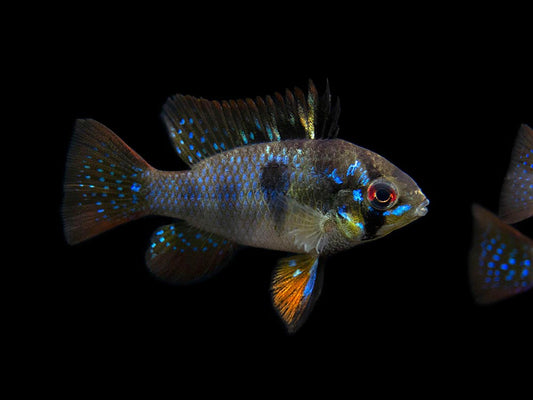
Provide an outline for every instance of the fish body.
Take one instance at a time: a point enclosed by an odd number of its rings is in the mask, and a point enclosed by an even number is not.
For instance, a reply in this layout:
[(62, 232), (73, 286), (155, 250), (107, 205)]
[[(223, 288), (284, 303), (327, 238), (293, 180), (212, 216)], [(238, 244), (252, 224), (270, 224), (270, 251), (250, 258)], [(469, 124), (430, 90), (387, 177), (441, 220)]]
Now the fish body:
[[(387, 220), (397, 219), (393, 212), (379, 218), (372, 218), (373, 209), (364, 203), (363, 193), (370, 182), (396, 169), (379, 155), (340, 139), (320, 140), (301, 139), (251, 145), (230, 150), (213, 156), (194, 164), (189, 171), (161, 173), (157, 171), (151, 172), (151, 180), (149, 200), (152, 205), (152, 213), (185, 220), (194, 227), (220, 235), (239, 244), (298, 253), (307, 253), (313, 251), (319, 254), (326, 254), (351, 247), (360, 242), (382, 236), (381, 230), (390, 228)], [(425, 212), (424, 208), (408, 207), (404, 205), (405, 213), (417, 218)], [(402, 174), (400, 183), (406, 187), (414, 182), (407, 176)], [(353, 225), (338, 224), (338, 217), (354, 221)], [(419, 195), (423, 203), (421, 193), (415, 191), (412, 196)]]
[(176, 152), (191, 169), (180, 171), (160, 171), (151, 166), (105, 126), (93, 120), (78, 120), (68, 155), (63, 212), (67, 241), (72, 244), (85, 240), (120, 224), (148, 215), (160, 215), (174, 218), (175, 222), (161, 227), (153, 234), (146, 258), (149, 268), (157, 276), (172, 283), (189, 283), (213, 274), (226, 264), (238, 246), (251, 246), (296, 253), (281, 260), (274, 272), (272, 290), (274, 306), (292, 333), (302, 324), (319, 295), (322, 272), (321, 257), (385, 235), (426, 214), (428, 201), (411, 178), (378, 154), (340, 139), (336, 139), (339, 107), (330, 103), (329, 88), (320, 99), (311, 82), (307, 96), (298, 89), (283, 96), (220, 102), (178, 95), (170, 99), (164, 107), (163, 116)]

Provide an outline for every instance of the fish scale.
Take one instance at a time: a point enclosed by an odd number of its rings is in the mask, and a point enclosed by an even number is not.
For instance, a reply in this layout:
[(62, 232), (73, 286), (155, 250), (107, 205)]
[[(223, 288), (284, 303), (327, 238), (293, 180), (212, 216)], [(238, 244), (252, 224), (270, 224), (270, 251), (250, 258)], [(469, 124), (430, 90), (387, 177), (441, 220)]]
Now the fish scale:
[(173, 220), (155, 230), (144, 256), (151, 273), (166, 282), (184, 284), (201, 280), (218, 272), (242, 245), (297, 253), (280, 260), (272, 279), (271, 292), (274, 306), (290, 332), (296, 331), (306, 319), (320, 293), (323, 274), (323, 258), (328, 255), (386, 235), (426, 214), (428, 201), (412, 179), (380, 155), (335, 137), (338, 131), (339, 101), (332, 104), (328, 86), (321, 98), (310, 81), (307, 96), (300, 89), (253, 100), (213, 101), (180, 95), (170, 98), (164, 106), (162, 115), (177, 155), (191, 168), (183, 171), (160, 171), (151, 166), (105, 126), (93, 120), (78, 120), (68, 155), (63, 212), (66, 240), (73, 245), (122, 224), (149, 215), (168, 216)]
[[(212, 157), (195, 165), (190, 171), (178, 172), (152, 172), (154, 176), (150, 187), (154, 197), (151, 201), (153, 213), (182, 219), (199, 228), (216, 232), (243, 244), (258, 245), (258, 241), (264, 241), (260, 245), (281, 250), (294, 251), (300, 250), (292, 246), (287, 246), (287, 235), (281, 235), (278, 229), (270, 221), (272, 216), (268, 211), (268, 199), (262, 188), (261, 182), (264, 168), (271, 163), (287, 165), (290, 191), (305, 193), (304, 189), (317, 180), (305, 163), (300, 141), (289, 143), (260, 144), (236, 149)], [(315, 157), (315, 154), (307, 154), (307, 157)]]

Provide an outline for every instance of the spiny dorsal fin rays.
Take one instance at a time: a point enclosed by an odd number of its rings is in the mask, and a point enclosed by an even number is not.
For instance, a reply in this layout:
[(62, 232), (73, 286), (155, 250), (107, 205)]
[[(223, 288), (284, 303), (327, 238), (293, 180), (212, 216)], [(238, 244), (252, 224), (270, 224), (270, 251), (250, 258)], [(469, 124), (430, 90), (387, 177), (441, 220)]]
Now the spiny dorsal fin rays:
[[(296, 108), (300, 123), (304, 128), (309, 139), (315, 139), (315, 112), (316, 102), (312, 94), (312, 89), (315, 86), (310, 86), (309, 91), (309, 96), (307, 100), (304, 94), (299, 88), (295, 88), (294, 92), (296, 101)], [(313, 91), (316, 93), (316, 90)]]
[(189, 165), (193, 164), (211, 155), (248, 144), (287, 139), (310, 139), (335, 137), (337, 130), (337, 122), (340, 108), (337, 101), (332, 109), (331, 104), (331, 97), (328, 83), (324, 94), (320, 99), (313, 83), (309, 80), (309, 88), (307, 96), (298, 87), (292, 91), (286, 90), (285, 97), (276, 92), (273, 96), (257, 97), (255, 101), (249, 98), (234, 100), (212, 101), (187, 95), (175, 95), (166, 102), (163, 108), (162, 117), (168, 129), (170, 137), (179, 156)]
[(337, 136), (339, 129), (338, 122), (341, 110), (340, 103), (340, 98), (336, 97), (335, 103), (332, 109), (329, 81), (326, 79), (326, 88), (320, 100), (320, 105), (316, 108), (319, 112), (317, 118), (321, 122), (319, 129), (323, 138), (334, 138)]

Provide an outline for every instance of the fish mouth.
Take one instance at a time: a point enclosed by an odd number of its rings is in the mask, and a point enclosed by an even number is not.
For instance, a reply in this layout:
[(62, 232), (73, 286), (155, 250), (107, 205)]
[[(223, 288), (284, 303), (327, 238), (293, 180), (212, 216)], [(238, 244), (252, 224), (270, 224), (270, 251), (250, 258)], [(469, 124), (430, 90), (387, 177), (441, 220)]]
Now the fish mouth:
[(426, 198), (417, 208), (415, 211), (415, 215), (421, 217), (426, 215), (428, 211), (427, 207), (429, 204), (430, 203), (428, 199)]

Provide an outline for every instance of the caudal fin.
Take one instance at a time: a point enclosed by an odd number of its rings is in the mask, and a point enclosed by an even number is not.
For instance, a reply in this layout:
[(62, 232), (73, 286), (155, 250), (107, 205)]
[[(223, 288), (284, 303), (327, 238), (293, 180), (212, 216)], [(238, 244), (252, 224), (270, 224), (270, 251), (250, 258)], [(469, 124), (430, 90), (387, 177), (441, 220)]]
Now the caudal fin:
[(533, 216), (533, 129), (526, 125), (522, 125), (518, 132), (513, 149), (511, 157), (511, 161), (501, 191), (499, 217), (506, 223), (513, 224)]
[(67, 159), (64, 188), (64, 199), (62, 211), (66, 239), (69, 244), (75, 244), (90, 238), (116, 226), (143, 216), (147, 214), (147, 206), (146, 195), (151, 166), (147, 163), (114, 133), (102, 124), (90, 119), (78, 119), (76, 123)]

